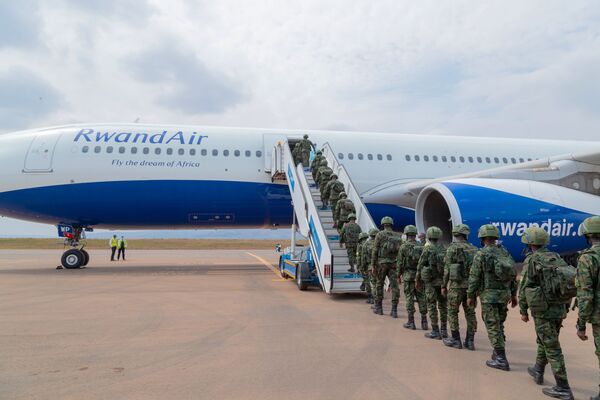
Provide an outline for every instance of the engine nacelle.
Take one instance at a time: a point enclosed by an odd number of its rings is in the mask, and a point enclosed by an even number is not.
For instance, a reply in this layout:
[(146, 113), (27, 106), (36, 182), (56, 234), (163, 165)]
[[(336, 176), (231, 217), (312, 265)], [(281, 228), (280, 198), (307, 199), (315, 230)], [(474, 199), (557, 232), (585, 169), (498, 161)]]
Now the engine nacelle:
[(571, 254), (586, 247), (585, 239), (578, 235), (579, 224), (590, 215), (600, 215), (600, 200), (598, 196), (542, 182), (522, 180), (492, 179), (461, 179), (432, 184), (421, 191), (416, 204), (416, 223), (420, 232), (424, 232), (428, 226), (439, 226), (444, 232), (443, 241), (448, 242), (452, 241), (451, 232), (452, 226), (461, 223), (468, 224), (471, 228), (470, 242), (478, 245), (477, 230), (482, 224), (494, 224), (499, 228), (502, 243), (518, 261), (522, 260), (523, 245), (519, 239), (527, 227), (536, 225), (545, 229), (551, 235), (550, 249), (563, 254)]

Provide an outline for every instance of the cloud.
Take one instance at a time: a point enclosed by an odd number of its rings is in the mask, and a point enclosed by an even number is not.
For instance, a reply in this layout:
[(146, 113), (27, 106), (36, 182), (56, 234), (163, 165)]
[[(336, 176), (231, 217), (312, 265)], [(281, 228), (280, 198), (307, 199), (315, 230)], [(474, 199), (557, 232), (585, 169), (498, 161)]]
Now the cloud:
[(17, 69), (15, 68), (0, 74), (0, 126), (5, 129), (20, 129), (25, 128), (31, 125), (32, 121), (38, 121), (58, 109), (61, 104), (61, 97), (58, 91), (38, 76), (26, 69), (22, 68)]
[(36, 0), (25, 0), (23, 1), (4, 1), (0, 2), (0, 47), (25, 48), (33, 46), (39, 43), (42, 24)]
[(147, 83), (154, 84), (157, 89), (154, 97), (157, 103), (168, 108), (191, 114), (216, 113), (222, 112), (242, 101), (243, 97), (240, 90), (226, 77), (216, 72), (210, 71), (191, 51), (185, 52), (170, 44), (146, 51), (133, 57), (129, 63), (132, 72), (137, 79)]

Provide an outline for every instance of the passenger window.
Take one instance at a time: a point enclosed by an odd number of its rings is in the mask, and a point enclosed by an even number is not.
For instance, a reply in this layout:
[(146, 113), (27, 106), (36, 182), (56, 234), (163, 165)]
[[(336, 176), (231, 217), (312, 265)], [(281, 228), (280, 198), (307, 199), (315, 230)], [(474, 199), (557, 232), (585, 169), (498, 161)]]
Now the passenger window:
[(528, 158), (527, 160), (531, 162), (532, 160), (532, 158)]
[(503, 163), (507, 164), (508, 163), (508, 159), (505, 157), (502, 158)]
[(463, 162), (464, 164), (465, 160), (464, 156), (460, 156), (459, 159), (462, 164)]
[(208, 152), (206, 149), (201, 149), (201, 155), (203, 156), (207, 156)]
[(357, 156), (359, 160), (363, 160), (363, 154), (362, 153), (358, 153), (358, 155)]
[(512, 157), (514, 158), (511, 158), (511, 162), (514, 164), (518, 163), (517, 162), (516, 158)]
[(456, 157), (455, 156), (451, 156), (450, 158), (452, 163), (456, 162)]
[(438, 156), (436, 155), (435, 154), (432, 158), (434, 162), (438, 162)]
[(195, 156), (196, 154), (196, 149), (190, 149), (189, 153), (191, 157), (192, 156)]
[(367, 160), (373, 160), (373, 155), (372, 154), (368, 154), (367, 158), (369, 159)]
[(486, 157), (486, 159), (485, 157), (486, 163), (490, 164), (491, 162), (491, 161), (490, 157)]
[(474, 162), (474, 158), (471, 156), (469, 156), (468, 159), (469, 162), (472, 163)]
[(494, 162), (497, 164), (499, 164), (499, 158), (498, 157), (494, 157)]
[(89, 147), (87, 146), (83, 146), (82, 148), (82, 152), (84, 153), (88, 153), (89, 149)]
[(119, 148), (119, 152), (120, 154), (124, 154), (126, 150), (126, 148), (122, 146), (120, 147)]
[(482, 163), (482, 157), (477, 157), (477, 161), (478, 163)]
[(228, 157), (230, 152), (228, 151), (230, 150), (224, 150), (223, 152), (223, 156)]
[(416, 162), (419, 162), (420, 160), (420, 156), (419, 155), (415, 155), (414, 158)]
[(344, 159), (344, 154), (343, 153), (339, 153), (338, 156), (338, 157), (340, 160)]
[(428, 162), (429, 160), (429, 156), (427, 155), (426, 154), (423, 158), (425, 162)]
[(380, 154), (378, 154), (377, 157), (378, 160), (381, 161), (383, 160), (383, 156)]
[(245, 156), (247, 157), (251, 157), (251, 151), (247, 150), (245, 152)]
[(131, 150), (131, 154), (137, 154), (138, 150), (137, 147), (132, 147)]
[(235, 150), (234, 153), (235, 157), (239, 157), (241, 153), (240, 152), (239, 150)]
[(411, 160), (411, 156), (409, 155), (405, 155), (405, 157), (406, 161), (410, 162)]
[(95, 154), (96, 153), (100, 153), (101, 152), (101, 148), (100, 146), (96, 146), (94, 149)]
[(392, 157), (389, 153), (386, 157), (388, 161), (392, 161)]
[(212, 151), (212, 155), (214, 156), (218, 156), (219, 153), (217, 149), (213, 149)]
[(262, 152), (259, 150), (260, 151), (256, 151), (256, 157), (260, 158), (262, 156)]
[(150, 151), (148, 147), (144, 147), (146, 148), (143, 148), (143, 154), (149, 154), (149, 150)]
[(182, 148), (181, 147), (178, 151), (178, 154), (182, 156), (183, 155), (185, 154), (185, 150)]
[(155, 148), (155, 153), (156, 155), (160, 155), (161, 153), (161, 149), (162, 148), (159, 147)]
[(348, 155), (348, 159), (351, 160), (355, 159), (354, 158), (354, 157), (353, 153), (349, 153)]
[(168, 155), (172, 155), (173, 153), (173, 149), (171, 148), (167, 148), (166, 153)]
[(443, 162), (447, 162), (447, 157), (446, 156), (442, 156), (442, 160)]
[(113, 153), (113, 148), (112, 146), (108, 146), (106, 149), (106, 152), (110, 154), (111, 153)]

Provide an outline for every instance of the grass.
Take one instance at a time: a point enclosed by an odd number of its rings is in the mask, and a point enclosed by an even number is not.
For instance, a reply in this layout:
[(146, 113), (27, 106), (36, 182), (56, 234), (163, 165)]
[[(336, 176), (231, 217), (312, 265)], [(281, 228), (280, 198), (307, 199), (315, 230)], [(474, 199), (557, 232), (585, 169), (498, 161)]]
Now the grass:
[[(289, 241), (267, 240), (237, 239), (233, 240), (229, 239), (132, 239), (128, 241), (128, 250), (219, 250), (274, 249), (276, 244), (281, 244), (283, 249), (290, 245)], [(0, 249), (62, 249), (63, 245), (63, 241), (59, 239), (0, 239)], [(86, 249), (108, 249), (108, 239), (91, 239), (87, 241)]]

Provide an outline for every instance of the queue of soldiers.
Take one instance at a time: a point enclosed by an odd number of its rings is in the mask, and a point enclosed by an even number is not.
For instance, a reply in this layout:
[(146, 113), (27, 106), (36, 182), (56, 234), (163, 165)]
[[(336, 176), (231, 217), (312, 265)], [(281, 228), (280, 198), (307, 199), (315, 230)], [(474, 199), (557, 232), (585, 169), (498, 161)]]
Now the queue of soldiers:
[[(476, 310), (478, 299), (481, 304), (482, 316), (493, 351), (486, 365), (491, 368), (506, 371), (510, 370), (505, 347), (506, 336), (504, 326), (508, 312), (508, 303), (513, 308), (519, 307), (522, 322), (528, 322), (531, 313), (537, 338), (537, 351), (535, 363), (527, 369), (536, 384), (543, 385), (545, 366), (549, 364), (557, 385), (541, 390), (546, 396), (562, 399), (573, 399), (559, 340), (560, 331), (574, 297), (579, 308), (576, 334), (582, 340), (587, 340), (586, 325), (591, 324), (598, 359), (600, 365), (600, 215), (586, 219), (579, 228), (591, 247), (581, 252), (576, 268), (569, 265), (558, 254), (548, 250), (549, 235), (543, 228), (529, 227), (521, 238), (529, 254), (524, 261), (521, 279), (518, 284), (515, 262), (507, 250), (499, 243), (500, 233), (495, 225), (482, 225), (478, 231), (481, 249), (469, 243), (470, 228), (464, 224), (455, 225), (452, 230), (453, 241), (446, 249), (442, 243), (443, 230), (434, 226), (428, 228), (425, 235), (419, 235), (415, 225), (405, 226), (403, 233), (393, 231), (394, 222), (391, 217), (384, 217), (381, 221), (382, 230), (372, 229), (366, 234), (357, 223), (354, 204), (347, 198), (344, 187), (319, 150), (310, 165), (315, 182), (320, 190), (324, 208), (330, 206), (334, 216), (334, 227), (340, 232), (340, 241), (347, 249), (350, 267), (349, 272), (359, 271), (363, 278), (363, 289), (367, 294), (367, 301), (376, 315), (383, 315), (383, 301), (386, 278), (391, 292), (391, 316), (397, 319), (401, 283), (405, 295), (408, 318), (403, 327), (415, 331), (416, 302), (421, 319), (421, 329), (427, 331), (424, 336), (429, 339), (440, 340), (447, 347), (475, 351), (475, 334), (477, 330)], [(306, 155), (302, 141), (298, 146), (297, 161), (307, 165), (310, 151)], [(466, 319), (466, 333), (463, 341), (460, 334), (459, 315), (461, 307)], [(590, 400), (600, 400), (599, 394)], [(312, 146), (306, 135), (304, 139)]]

